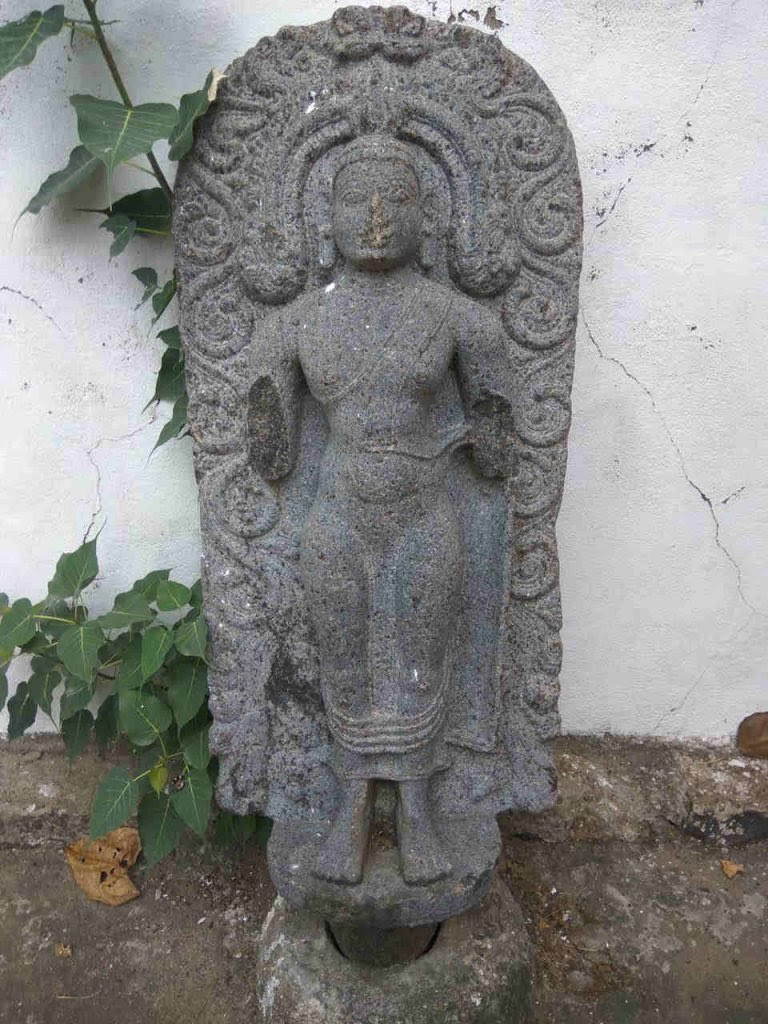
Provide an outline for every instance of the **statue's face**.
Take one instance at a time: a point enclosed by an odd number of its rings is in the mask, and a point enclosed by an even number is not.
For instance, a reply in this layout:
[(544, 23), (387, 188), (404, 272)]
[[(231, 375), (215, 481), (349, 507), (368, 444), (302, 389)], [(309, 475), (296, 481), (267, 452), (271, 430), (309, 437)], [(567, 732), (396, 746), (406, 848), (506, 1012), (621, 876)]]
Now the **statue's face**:
[(371, 270), (382, 270), (404, 265), (414, 258), (418, 249), (421, 223), (419, 184), (414, 171), (402, 161), (385, 159), (363, 159), (344, 167), (335, 178), (333, 194), (333, 233), (338, 248), (349, 262), (356, 266)]

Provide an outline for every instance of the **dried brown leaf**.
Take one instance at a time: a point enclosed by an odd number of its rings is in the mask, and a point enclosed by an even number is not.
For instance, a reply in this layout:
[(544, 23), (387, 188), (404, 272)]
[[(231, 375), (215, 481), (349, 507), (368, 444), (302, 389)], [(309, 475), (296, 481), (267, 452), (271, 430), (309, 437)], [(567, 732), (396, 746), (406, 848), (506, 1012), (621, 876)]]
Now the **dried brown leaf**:
[(82, 838), (67, 848), (66, 856), (76, 882), (89, 898), (116, 907), (137, 897), (140, 893), (126, 873), (135, 862), (141, 849), (138, 829), (123, 826), (109, 833), (105, 837), (93, 840)]
[(740, 874), (744, 874), (745, 869), (743, 865), (734, 862), (726, 859), (720, 860), (720, 865), (723, 872), (728, 879), (731, 879)]
[(63, 958), (72, 958), (72, 948), (70, 944), (60, 943), (56, 943), (54, 947), (55, 956)]
[(757, 712), (743, 719), (738, 728), (737, 737), (737, 744), (740, 751), (745, 755), (756, 758), (768, 758), (768, 712)]

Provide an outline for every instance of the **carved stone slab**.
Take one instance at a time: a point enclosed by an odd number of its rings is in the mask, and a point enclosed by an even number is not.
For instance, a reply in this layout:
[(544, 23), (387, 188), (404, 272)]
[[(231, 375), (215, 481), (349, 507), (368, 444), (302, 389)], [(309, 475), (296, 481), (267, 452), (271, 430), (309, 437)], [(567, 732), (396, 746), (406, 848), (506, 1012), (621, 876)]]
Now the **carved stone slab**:
[[(287, 883), (289, 834), (311, 845), (340, 818), (354, 778), (428, 779), (432, 823), (493, 816), (503, 808), (542, 810), (554, 801), (554, 776), (546, 740), (556, 732), (561, 619), (555, 525), (564, 478), (581, 254), (581, 193), (574, 146), (561, 111), (535, 70), (489, 35), (415, 16), (404, 8), (348, 8), (319, 25), (282, 29), (233, 63), (179, 173), (174, 221), (191, 429), (200, 494), (206, 615), (210, 626), (212, 743), (220, 761), (218, 801), (233, 812), (265, 812), (282, 824), (274, 841), (286, 850), (273, 872), (288, 898), (302, 904), (329, 881)], [(416, 214), (413, 252), (379, 264)], [(367, 564), (365, 622), (349, 595)], [(412, 651), (425, 649), (424, 672)]]

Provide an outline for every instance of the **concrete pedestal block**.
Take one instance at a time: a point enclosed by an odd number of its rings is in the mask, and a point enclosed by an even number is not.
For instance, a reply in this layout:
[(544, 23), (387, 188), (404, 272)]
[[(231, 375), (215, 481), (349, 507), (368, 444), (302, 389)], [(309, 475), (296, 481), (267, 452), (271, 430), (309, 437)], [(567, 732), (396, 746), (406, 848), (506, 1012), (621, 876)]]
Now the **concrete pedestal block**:
[(477, 908), (443, 922), (429, 951), (410, 963), (383, 968), (366, 965), (344, 957), (334, 942), (324, 921), (311, 912), (291, 910), (282, 898), (277, 899), (265, 922), (258, 968), (259, 1000), (265, 1024), (520, 1024), (530, 1020), (531, 992), (531, 951), (520, 909), (504, 884), (497, 877), (484, 901)]

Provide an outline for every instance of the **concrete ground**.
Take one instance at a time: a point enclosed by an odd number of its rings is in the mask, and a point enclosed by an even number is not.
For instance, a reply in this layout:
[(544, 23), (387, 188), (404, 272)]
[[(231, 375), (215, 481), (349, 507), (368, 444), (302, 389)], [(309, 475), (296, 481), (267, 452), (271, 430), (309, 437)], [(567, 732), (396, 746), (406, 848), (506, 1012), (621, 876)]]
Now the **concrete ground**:
[[(728, 751), (626, 741), (565, 738), (556, 743), (561, 796), (557, 809), (540, 817), (504, 815), (501, 872), (524, 909), (536, 952), (536, 1024), (647, 1024), (768, 1024), (768, 762), (748, 761)], [(148, 871), (139, 864), (131, 872), (142, 896), (118, 909), (88, 902), (73, 882), (62, 847), (85, 833), (90, 797), (106, 765), (94, 754), (77, 760), (71, 769), (56, 739), (34, 738), (0, 745), (0, 1023), (13, 1024), (258, 1024), (259, 1014), (252, 974), (261, 923), (274, 897), (262, 852), (255, 846), (227, 852), (192, 839), (165, 862)], [(719, 862), (725, 858), (743, 866), (743, 872), (727, 879)]]

